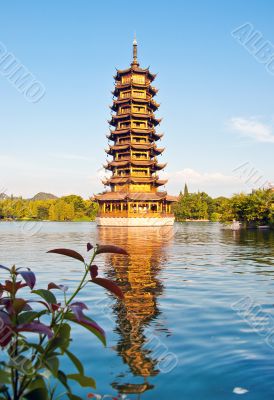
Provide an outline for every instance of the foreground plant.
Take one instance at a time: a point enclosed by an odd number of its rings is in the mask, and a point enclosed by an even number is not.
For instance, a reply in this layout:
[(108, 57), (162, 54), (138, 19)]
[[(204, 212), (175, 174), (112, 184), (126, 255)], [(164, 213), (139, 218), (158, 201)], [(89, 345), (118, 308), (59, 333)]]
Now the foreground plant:
[[(35, 275), (30, 269), (10, 268), (0, 265), (1, 269), (7, 271), (10, 277), (0, 287), (0, 345), (2, 349), (3, 359), (0, 363), (0, 400), (6, 399), (23, 400), (36, 399), (43, 400), (56, 399), (65, 395), (72, 400), (82, 399), (71, 392), (70, 380), (78, 382), (81, 386), (95, 388), (95, 381), (90, 377), (85, 376), (84, 368), (80, 360), (69, 349), (71, 342), (71, 323), (77, 324), (92, 332), (105, 346), (106, 342), (104, 330), (83, 312), (88, 309), (85, 303), (76, 301), (76, 296), (87, 284), (92, 283), (103, 287), (122, 299), (124, 294), (115, 283), (107, 279), (98, 277), (98, 267), (93, 264), (96, 255), (103, 253), (115, 253), (127, 255), (126, 251), (119, 247), (110, 245), (98, 245), (94, 247), (88, 242), (87, 251), (93, 251), (88, 263), (82, 255), (72, 249), (55, 249), (48, 252), (64, 255), (75, 259), (83, 263), (83, 274), (76, 289), (69, 295), (67, 286), (50, 282), (47, 289), (35, 289), (36, 279)], [(75, 365), (75, 373), (65, 374), (60, 368), (61, 360), (66, 357)], [(18, 295), (19, 291), (24, 288), (30, 289), (30, 298), (23, 298)], [(63, 295), (63, 302), (58, 302), (53, 292), (58, 289)], [(66, 391), (57, 397), (56, 391), (60, 382)]]

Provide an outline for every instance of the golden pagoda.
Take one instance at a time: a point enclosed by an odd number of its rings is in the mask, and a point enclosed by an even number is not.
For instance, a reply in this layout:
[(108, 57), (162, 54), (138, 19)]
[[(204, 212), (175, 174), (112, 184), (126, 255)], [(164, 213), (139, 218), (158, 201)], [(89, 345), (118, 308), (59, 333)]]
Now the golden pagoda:
[(156, 143), (163, 135), (156, 132), (156, 126), (160, 124), (161, 120), (156, 118), (154, 113), (160, 105), (153, 99), (158, 90), (151, 85), (156, 76), (147, 69), (140, 68), (137, 58), (137, 42), (134, 38), (133, 45), (133, 60), (129, 68), (124, 70), (117, 70), (115, 77), (115, 87), (113, 93), (113, 103), (111, 107), (113, 113), (109, 122), (110, 126), (110, 132), (106, 137), (113, 143), (104, 151), (113, 158), (103, 168), (111, 172), (111, 176), (102, 182), (105, 186), (109, 186), (110, 190), (95, 196), (95, 200), (99, 203), (99, 211), (96, 221), (99, 226), (154, 226), (171, 225), (175, 222), (171, 209), (171, 204), (178, 199), (164, 191), (158, 191), (159, 187), (164, 185), (168, 181), (159, 179), (157, 172), (163, 169), (167, 164), (157, 162), (157, 158), (165, 149), (157, 147)]

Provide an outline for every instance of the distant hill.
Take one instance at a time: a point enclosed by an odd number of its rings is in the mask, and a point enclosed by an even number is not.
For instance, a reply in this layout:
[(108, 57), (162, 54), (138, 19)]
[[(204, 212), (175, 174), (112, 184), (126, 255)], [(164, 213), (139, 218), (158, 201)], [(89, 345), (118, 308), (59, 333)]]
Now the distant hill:
[(34, 196), (33, 197), (31, 200), (51, 200), (58, 199), (58, 197), (52, 194), (43, 192), (40, 192), (38, 193)]

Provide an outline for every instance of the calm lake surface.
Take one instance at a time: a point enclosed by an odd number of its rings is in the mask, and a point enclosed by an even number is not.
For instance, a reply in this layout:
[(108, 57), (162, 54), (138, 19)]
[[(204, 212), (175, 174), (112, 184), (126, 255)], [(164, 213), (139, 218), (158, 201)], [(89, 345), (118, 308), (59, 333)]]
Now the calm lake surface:
[(86, 242), (118, 245), (127, 249), (131, 256), (107, 255), (98, 257), (97, 262), (101, 275), (116, 280), (125, 294), (124, 304), (95, 285), (87, 286), (78, 299), (87, 303), (89, 307), (87, 314), (96, 320), (107, 332), (107, 348), (103, 347), (100, 341), (85, 330), (75, 326), (73, 347), (84, 363), (87, 375), (93, 376), (97, 383), (96, 391), (75, 387), (75, 392), (85, 400), (89, 391), (102, 395), (124, 393), (128, 399), (157, 399), (215, 400), (223, 399), (274, 400), (274, 278), (273, 255), (274, 233), (265, 230), (236, 232), (221, 229), (219, 223), (187, 223), (177, 224), (172, 228), (97, 228), (94, 223), (34, 223), (0, 222), (0, 263), (7, 266), (14, 264), (32, 268), (37, 274), (37, 288), (45, 288), (48, 282), (64, 283), (71, 288), (75, 287), (81, 275), (81, 263), (58, 255), (46, 254), (47, 250), (58, 247), (69, 247), (86, 254)]

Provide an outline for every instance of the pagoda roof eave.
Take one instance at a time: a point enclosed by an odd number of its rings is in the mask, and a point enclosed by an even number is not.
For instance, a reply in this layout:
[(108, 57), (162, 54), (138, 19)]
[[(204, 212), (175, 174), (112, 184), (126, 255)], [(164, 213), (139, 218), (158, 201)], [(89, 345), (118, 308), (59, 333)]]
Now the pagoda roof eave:
[(167, 180), (158, 180), (155, 182), (156, 186), (160, 186), (164, 185), (169, 181)]
[(162, 182), (158, 180), (158, 177), (135, 177), (131, 176), (123, 177), (116, 176), (118, 177), (112, 177), (106, 180), (104, 180), (102, 181), (104, 185), (119, 184), (138, 183), (154, 183), (158, 186), (158, 182)]
[(108, 162), (108, 164), (103, 166), (106, 169), (110, 169), (110, 170), (114, 167), (122, 167), (126, 166), (130, 164), (138, 166), (153, 166), (153, 169), (158, 170), (162, 169), (168, 164), (157, 164), (157, 161), (153, 160), (136, 160), (128, 158), (127, 160), (114, 161)]
[(165, 168), (167, 164), (168, 163), (161, 163), (163, 164), (157, 163), (159, 164), (156, 163), (154, 167), (153, 166), (154, 170), (161, 170)]
[(131, 148), (137, 150), (148, 150), (152, 149), (155, 153), (160, 154), (166, 149), (164, 148), (158, 148), (152, 143), (133, 143), (129, 142), (124, 144), (119, 144), (111, 146), (107, 149), (104, 150), (106, 151), (109, 155), (111, 151), (122, 150), (126, 150)]
[(152, 192), (148, 193), (138, 192), (106, 192), (104, 193), (99, 195), (95, 195), (94, 198), (97, 201), (130, 201), (130, 200), (137, 201), (157, 201), (164, 200), (171, 201), (166, 199), (168, 196), (166, 192)]
[(146, 73), (150, 78), (152, 82), (158, 74), (154, 74), (149, 71), (149, 68), (144, 69), (137, 66), (131, 66), (128, 68), (123, 70), (121, 69), (116, 69), (116, 74), (114, 77), (115, 80), (119, 80), (120, 77), (130, 72), (141, 73)]
[(126, 119), (130, 117), (136, 118), (140, 118), (151, 121), (154, 125), (155, 126), (159, 125), (161, 123), (162, 119), (162, 118), (157, 119), (157, 117), (156, 119), (153, 113), (153, 115), (137, 113), (129, 113), (125, 114), (113, 115), (111, 117), (111, 120), (108, 121), (109, 124), (113, 126), (116, 126), (116, 121)]
[[(154, 107), (156, 109), (158, 109), (160, 106), (161, 105), (154, 100), (152, 99), (133, 98), (127, 98), (125, 99), (115, 99), (113, 100), (113, 104), (121, 104), (126, 103), (130, 101), (134, 103), (147, 103)], [(114, 106), (109, 106), (112, 107)]]
[(177, 202), (179, 201), (179, 197), (177, 196), (167, 195), (166, 198), (167, 201), (172, 202)]
[(155, 96), (158, 92), (160, 90), (152, 86), (148, 83), (136, 83), (132, 81), (124, 84), (119, 84), (115, 86), (114, 90), (111, 91), (111, 92), (114, 96), (118, 96), (120, 92), (126, 89), (136, 88), (136, 89), (140, 88), (147, 89), (149, 93), (153, 96)]

